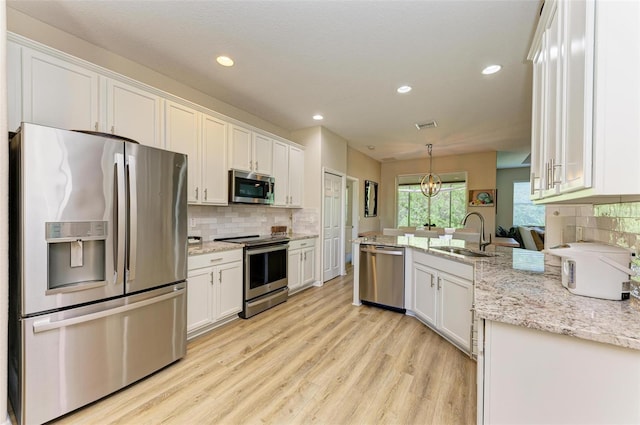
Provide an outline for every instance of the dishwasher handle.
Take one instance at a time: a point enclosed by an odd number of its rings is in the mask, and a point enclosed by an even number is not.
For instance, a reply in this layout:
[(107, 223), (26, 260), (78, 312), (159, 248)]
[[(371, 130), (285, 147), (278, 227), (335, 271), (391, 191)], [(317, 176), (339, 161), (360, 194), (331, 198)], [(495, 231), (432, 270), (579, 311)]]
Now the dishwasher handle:
[(391, 247), (381, 246), (375, 246), (371, 247), (361, 247), (360, 251), (362, 252), (376, 254), (403, 256), (404, 254), (404, 250)]

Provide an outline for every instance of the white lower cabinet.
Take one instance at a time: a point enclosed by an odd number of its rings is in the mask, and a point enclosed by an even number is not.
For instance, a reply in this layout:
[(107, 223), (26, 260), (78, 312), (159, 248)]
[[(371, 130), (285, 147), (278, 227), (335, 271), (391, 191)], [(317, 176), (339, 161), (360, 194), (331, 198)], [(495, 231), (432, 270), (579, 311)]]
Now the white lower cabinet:
[(242, 249), (218, 253), (206, 254), (189, 257), (188, 264), (187, 295), (187, 325), (188, 339), (197, 336), (238, 316), (234, 316), (242, 310), (243, 263), (242, 258)]
[(574, 337), (486, 320), (479, 328), (479, 342), (483, 342), (479, 350), (477, 390), (478, 398), (478, 424), (640, 424), (640, 351)]
[(290, 293), (295, 292), (309, 286), (315, 282), (315, 250), (316, 238), (291, 241), (289, 245), (288, 268), (288, 285)]
[(473, 318), (472, 314), (473, 296), (473, 266), (455, 261), (444, 259), (440, 257), (420, 252), (414, 251), (412, 267), (412, 286), (413, 312), (417, 317), (468, 354), (472, 352), (472, 344)]

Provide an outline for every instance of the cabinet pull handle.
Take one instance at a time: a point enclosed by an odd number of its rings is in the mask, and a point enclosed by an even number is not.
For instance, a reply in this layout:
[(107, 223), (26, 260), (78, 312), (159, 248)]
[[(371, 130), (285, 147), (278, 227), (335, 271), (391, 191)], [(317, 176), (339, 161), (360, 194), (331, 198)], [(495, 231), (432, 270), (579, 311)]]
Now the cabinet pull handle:
[(432, 275), (430, 281), (430, 286), (433, 287), (434, 287), (434, 279)]
[(530, 195), (534, 195), (535, 193), (535, 173), (531, 173), (530, 182)]
[(111, 133), (114, 134), (115, 134), (115, 127), (113, 126), (111, 126)]
[(442, 278), (438, 277), (437, 281), (438, 285), (437, 283), (437, 289), (440, 290), (441, 288), (441, 279)]
[(250, 160), (249, 163), (249, 169), (252, 170), (253, 170), (253, 161)]
[(218, 261), (222, 261), (224, 259), (222, 258), (214, 258), (210, 260), (211, 263), (218, 262)]
[(206, 202), (207, 198), (207, 188), (205, 188), (204, 191), (204, 199)]
[(195, 199), (198, 200), (198, 194), (199, 196), (198, 191), (198, 187), (196, 187), (195, 190)]
[(213, 285), (213, 272), (210, 272), (210, 284)]
[(302, 247), (307, 245), (307, 243), (301, 243), (300, 246)]
[(219, 270), (219, 283), (223, 282), (222, 281), (222, 270)]
[(95, 122), (94, 126), (94, 130), (97, 131), (98, 131), (98, 122)]
[(306, 253), (307, 254), (305, 251), (304, 255), (304, 259), (306, 262), (307, 257)]
[(257, 160), (255, 163), (255, 171), (258, 171), (259, 167), (258, 162)]
[(552, 180), (553, 184), (560, 184), (563, 182), (560, 180), (556, 180), (556, 176), (555, 178), (556, 173), (556, 169), (558, 169), (562, 167), (562, 165), (560, 164), (555, 164), (555, 160), (553, 160), (552, 165)]

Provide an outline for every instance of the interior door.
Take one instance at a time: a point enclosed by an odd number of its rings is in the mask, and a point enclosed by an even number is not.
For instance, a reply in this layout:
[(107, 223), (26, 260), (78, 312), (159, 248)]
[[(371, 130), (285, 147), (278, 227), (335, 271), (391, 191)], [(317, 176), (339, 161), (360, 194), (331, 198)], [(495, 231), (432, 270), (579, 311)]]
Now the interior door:
[(341, 217), (342, 185), (342, 177), (331, 173), (324, 173), (324, 195), (323, 226), (324, 230), (323, 251), (323, 281), (327, 281), (336, 277), (340, 274), (340, 268), (341, 264), (340, 253), (342, 229)]
[(185, 280), (187, 273), (187, 156), (180, 154), (126, 142), (125, 149), (129, 207), (129, 234), (127, 250), (127, 273), (126, 292), (130, 293)]

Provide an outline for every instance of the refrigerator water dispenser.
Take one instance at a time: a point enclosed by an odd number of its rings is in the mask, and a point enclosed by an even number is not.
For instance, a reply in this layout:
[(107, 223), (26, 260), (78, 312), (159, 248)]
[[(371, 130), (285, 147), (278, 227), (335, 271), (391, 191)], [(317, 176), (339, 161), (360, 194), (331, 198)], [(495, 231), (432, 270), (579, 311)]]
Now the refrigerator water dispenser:
[(107, 223), (103, 221), (94, 221), (90, 222), (46, 222), (46, 238), (48, 245), (48, 290), (53, 291), (78, 285), (85, 283), (105, 282), (105, 246), (107, 234)]

